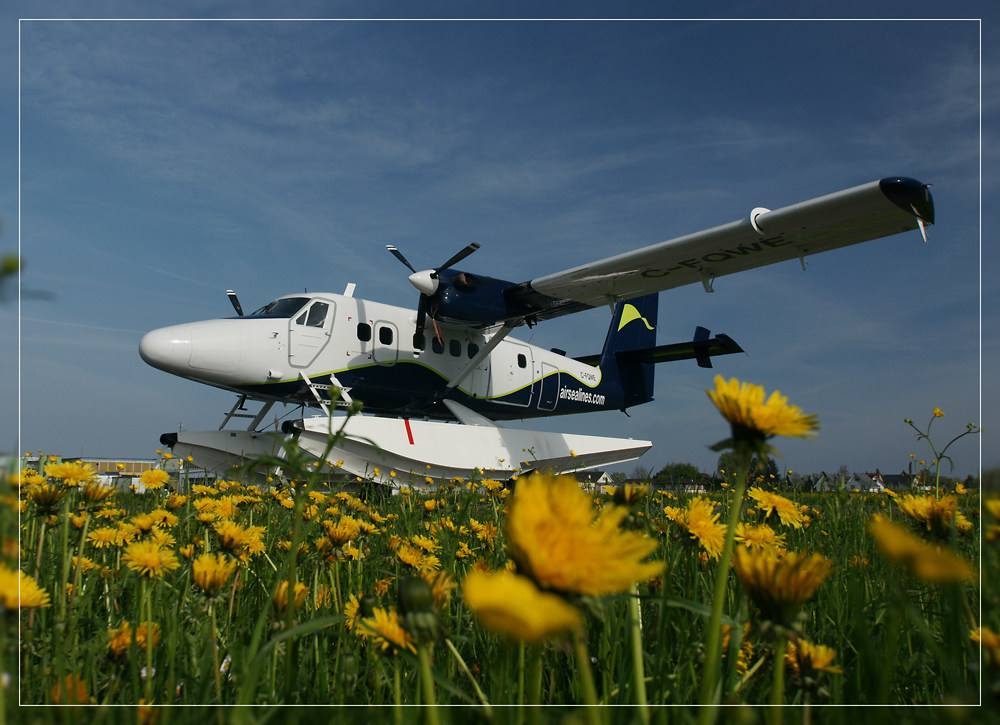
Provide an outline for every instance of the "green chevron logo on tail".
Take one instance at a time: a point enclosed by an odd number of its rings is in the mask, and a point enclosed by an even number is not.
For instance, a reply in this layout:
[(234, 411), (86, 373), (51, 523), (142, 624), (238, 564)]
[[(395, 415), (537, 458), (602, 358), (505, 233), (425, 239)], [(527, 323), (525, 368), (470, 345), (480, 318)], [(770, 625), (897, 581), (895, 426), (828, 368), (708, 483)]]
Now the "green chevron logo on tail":
[(640, 314), (636, 307), (630, 304), (626, 304), (623, 309), (619, 326), (617, 331), (621, 331), (629, 323), (637, 319), (642, 320), (648, 330), (654, 330), (655, 328), (649, 324), (645, 317)]

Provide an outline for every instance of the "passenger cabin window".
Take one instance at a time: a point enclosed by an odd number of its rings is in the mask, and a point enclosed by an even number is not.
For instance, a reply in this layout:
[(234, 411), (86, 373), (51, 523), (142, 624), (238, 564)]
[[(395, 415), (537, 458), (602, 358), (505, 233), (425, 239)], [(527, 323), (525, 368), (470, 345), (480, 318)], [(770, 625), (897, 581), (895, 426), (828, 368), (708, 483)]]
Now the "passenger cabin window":
[(474, 358), (479, 351), (479, 346), (473, 342), (468, 345), (468, 356), (470, 359)]
[(357, 336), (359, 341), (366, 342), (370, 341), (372, 337), (372, 333), (371, 326), (366, 323), (358, 323), (357, 328)]
[(443, 354), (444, 348), (442, 341), (436, 336), (432, 338), (432, 349), (434, 353), (439, 354)]
[(518, 354), (517, 359), (518, 366), (523, 369), (527, 367), (527, 362), (525, 354)]
[(384, 345), (391, 345), (393, 341), (393, 333), (392, 328), (385, 326), (379, 328), (378, 332), (379, 342)]
[(462, 353), (462, 345), (460, 341), (456, 340), (449, 340), (449, 349), (450, 355), (456, 357), (460, 357)]

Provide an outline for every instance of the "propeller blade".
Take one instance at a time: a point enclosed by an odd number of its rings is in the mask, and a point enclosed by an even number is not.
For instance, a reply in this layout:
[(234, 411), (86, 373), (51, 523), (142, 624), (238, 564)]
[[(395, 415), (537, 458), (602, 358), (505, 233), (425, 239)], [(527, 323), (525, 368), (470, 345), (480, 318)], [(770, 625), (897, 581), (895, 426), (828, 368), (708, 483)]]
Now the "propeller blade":
[(416, 271), (412, 265), (408, 261), (405, 257), (397, 248), (392, 245), (386, 245), (387, 250), (408, 268), (414, 273), (416, 273)]
[(235, 310), (239, 316), (243, 316), (244, 313), (238, 300), (236, 293), (232, 290), (227, 290), (227, 294)]
[(425, 327), (427, 307), (427, 295), (421, 294), (418, 301), (416, 328), (416, 333), (422, 333)]
[(460, 251), (438, 268), (438, 270), (448, 268), (461, 261), (480, 248), (480, 244), (475, 242), (470, 244), (462, 250)]

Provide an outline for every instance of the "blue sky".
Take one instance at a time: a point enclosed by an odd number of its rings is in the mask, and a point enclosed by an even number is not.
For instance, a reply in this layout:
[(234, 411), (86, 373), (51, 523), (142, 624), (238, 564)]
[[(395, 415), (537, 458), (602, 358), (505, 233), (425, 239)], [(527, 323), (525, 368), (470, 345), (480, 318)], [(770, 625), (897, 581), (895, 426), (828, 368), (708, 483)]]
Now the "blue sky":
[[(436, 265), (473, 240), (484, 246), (462, 266), (516, 282), (744, 217), (755, 206), (775, 208), (894, 174), (932, 183), (938, 219), (925, 246), (916, 231), (811, 258), (806, 273), (794, 261), (717, 280), (714, 295), (692, 286), (661, 294), (658, 343), (688, 339), (697, 324), (731, 335), (749, 354), (716, 359), (716, 372), (776, 389), (822, 421), (815, 441), (777, 441), (784, 465), (797, 471), (904, 469), (911, 453), (931, 459), (902, 418), (924, 424), (936, 405), (948, 414), (934, 424), (935, 440), (946, 440), (980, 418), (980, 24), (967, 21), (430, 22), (196, 21), (21, 21), (19, 107), (17, 78), (3, 78), (4, 162), (17, 161), (16, 124), (20, 118), (20, 224), (18, 228), (18, 178), (5, 169), (0, 189), (4, 250), (19, 246), (27, 264), (21, 288), (32, 292), (20, 304), (20, 426), (2, 423), (0, 450), (41, 450), (66, 455), (151, 457), (163, 431), (217, 428), (235, 396), (163, 374), (143, 364), (136, 348), (143, 333), (156, 327), (233, 314), (224, 291), (236, 289), (246, 309), (298, 290), (339, 292), (354, 281), (358, 296), (401, 305), (417, 303), (406, 272), (383, 248), (394, 243), (419, 267)], [(655, 402), (631, 411), (556, 418), (524, 427), (650, 439), (654, 446), (639, 463), (656, 468), (680, 460), (712, 471), (717, 456), (706, 448), (729, 433), (705, 395), (713, 375), (689, 362), (658, 366)], [(597, 310), (516, 332), (519, 338), (579, 355), (599, 351), (611, 315)], [(994, 154), (987, 129), (982, 157), (984, 240), (996, 229)], [(997, 289), (983, 288), (983, 364), (997, 363)], [(997, 383), (983, 376), (984, 466), (1000, 465), (989, 435), (996, 426)], [(4, 371), (17, 370), (17, 308), (8, 301), (0, 312)], [(996, 111), (996, 58), (985, 57), (982, 65), (983, 123)], [(979, 440), (962, 439), (951, 451), (960, 476), (978, 469)], [(3, 59), (17, 57), (16, 23), (7, 22)], [(983, 245), (984, 272), (997, 260), (993, 244)], [(128, 6), (109, 5), (108, 16), (134, 17)]]

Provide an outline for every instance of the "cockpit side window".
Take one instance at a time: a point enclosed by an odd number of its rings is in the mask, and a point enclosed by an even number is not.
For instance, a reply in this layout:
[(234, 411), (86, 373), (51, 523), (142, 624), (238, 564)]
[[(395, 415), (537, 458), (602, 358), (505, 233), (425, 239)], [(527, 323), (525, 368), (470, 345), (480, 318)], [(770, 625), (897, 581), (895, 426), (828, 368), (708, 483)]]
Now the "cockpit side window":
[(267, 305), (248, 315), (248, 317), (289, 318), (295, 315), (310, 299), (306, 297), (295, 297), (291, 298), (284, 298), (273, 301)]
[(320, 302), (315, 302), (309, 310), (308, 318), (306, 325), (310, 327), (323, 328), (329, 307), (328, 303)]

